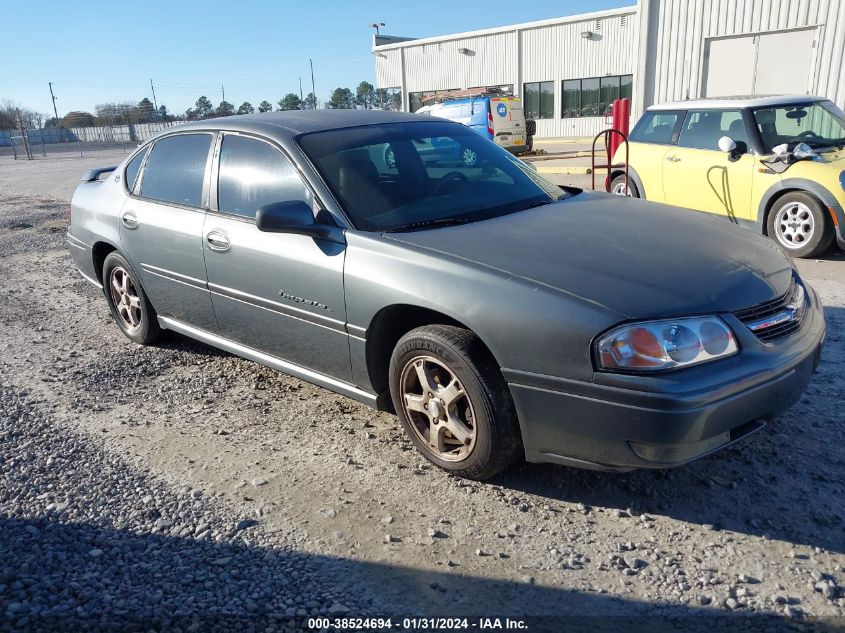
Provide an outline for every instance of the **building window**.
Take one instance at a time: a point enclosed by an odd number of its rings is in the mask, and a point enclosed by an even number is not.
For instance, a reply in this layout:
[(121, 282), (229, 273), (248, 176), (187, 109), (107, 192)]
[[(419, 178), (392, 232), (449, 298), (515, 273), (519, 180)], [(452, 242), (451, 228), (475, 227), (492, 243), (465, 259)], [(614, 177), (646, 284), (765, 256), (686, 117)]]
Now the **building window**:
[(571, 80), (562, 81), (562, 117), (569, 118), (595, 116), (602, 116), (610, 113), (612, 103), (617, 98), (632, 98), (633, 75), (623, 75)]
[(417, 111), (421, 107), (425, 105), (422, 100), (427, 97), (455, 91), (457, 89), (448, 89), (444, 90), (438, 90), (415, 92), (409, 92), (409, 108), (412, 113)]
[(550, 81), (544, 82), (534, 82), (524, 84), (523, 97), (523, 105), (526, 118), (531, 119), (550, 119), (554, 117), (554, 82)]

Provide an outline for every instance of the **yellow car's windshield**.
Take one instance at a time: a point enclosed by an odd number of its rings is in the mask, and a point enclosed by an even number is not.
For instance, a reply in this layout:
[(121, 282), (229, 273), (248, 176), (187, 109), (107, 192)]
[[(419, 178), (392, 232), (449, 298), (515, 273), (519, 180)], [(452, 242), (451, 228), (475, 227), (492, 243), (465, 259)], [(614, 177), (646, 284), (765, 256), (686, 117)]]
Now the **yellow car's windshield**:
[(845, 146), (845, 114), (830, 101), (821, 101), (804, 104), (794, 104), (761, 108), (752, 111), (762, 138), (764, 147), (767, 152), (782, 144), (803, 142), (814, 148), (837, 146)]

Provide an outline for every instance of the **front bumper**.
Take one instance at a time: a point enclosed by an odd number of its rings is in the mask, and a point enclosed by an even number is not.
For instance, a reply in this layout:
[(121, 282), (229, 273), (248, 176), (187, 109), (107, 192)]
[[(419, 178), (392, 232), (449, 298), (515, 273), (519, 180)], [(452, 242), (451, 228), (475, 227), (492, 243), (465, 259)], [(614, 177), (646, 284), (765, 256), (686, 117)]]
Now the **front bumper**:
[(590, 469), (623, 471), (641, 468), (663, 468), (677, 466), (724, 447), (756, 431), (799, 400), (820, 359), (825, 330), (823, 314), (815, 293), (808, 287), (809, 304), (801, 327), (789, 337), (766, 345), (739, 322), (727, 315), (742, 350), (734, 357), (678, 371), (651, 376), (629, 376), (596, 372), (593, 382), (575, 381), (514, 370), (502, 370), (510, 387), (519, 418), (527, 461), (556, 463)]

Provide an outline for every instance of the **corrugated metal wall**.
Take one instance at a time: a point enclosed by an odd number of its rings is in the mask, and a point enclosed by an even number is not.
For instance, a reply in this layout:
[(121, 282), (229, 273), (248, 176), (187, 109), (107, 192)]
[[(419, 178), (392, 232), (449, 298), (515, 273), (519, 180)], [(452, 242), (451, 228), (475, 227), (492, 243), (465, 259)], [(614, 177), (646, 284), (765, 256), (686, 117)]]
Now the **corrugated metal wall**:
[(655, 72), (645, 97), (651, 104), (702, 96), (705, 46), (707, 38), (759, 33), (806, 27), (817, 27), (817, 50), (811, 71), (809, 92), (830, 97), (841, 106), (845, 105), (845, 2), (841, 0), (641, 0), (641, 18), (646, 21), (653, 12), (648, 35), (652, 45), (643, 47), (641, 54), (646, 55), (644, 67)]
[[(512, 84), (518, 94), (526, 81), (553, 81), (555, 86), (555, 119), (538, 120), (538, 137), (591, 135), (606, 127), (603, 117), (561, 119), (561, 80), (621, 74), (634, 74), (634, 118), (649, 104), (698, 97), (702, 95), (706, 44), (709, 38), (811, 27), (817, 30), (816, 51), (810, 75), (810, 92), (827, 96), (845, 108), (845, 0), (640, 0), (636, 7), (493, 30), (378, 47), (374, 49), (377, 87), (402, 87), (407, 108), (409, 92), (505, 84)], [(599, 39), (582, 39), (582, 31), (599, 33)], [(458, 53), (459, 48), (468, 48), (469, 54)], [(403, 84), (402, 60), (403, 54), (405, 67)]]
[[(588, 117), (573, 119), (561, 119), (561, 81), (566, 80), (611, 75), (633, 74), (637, 59), (635, 45), (638, 25), (635, 6), (619, 10), (595, 13), (596, 17), (580, 19), (567, 18), (488, 33), (469, 34), (374, 48), (377, 87), (403, 87), (407, 106), (407, 93), (436, 90), (507, 84), (513, 84), (516, 94), (522, 93), (522, 83), (536, 81), (553, 81), (555, 85), (555, 119), (538, 120), (538, 137), (591, 135), (606, 127), (604, 117)], [(401, 57), (404, 53), (406, 85), (402, 86)], [(584, 39), (580, 34), (585, 31), (597, 33), (593, 39)], [(457, 52), (467, 48), (467, 53)]]
[[(635, 10), (631, 9), (630, 13), (568, 23), (522, 30), (522, 71), (523, 83), (537, 81), (555, 81), (555, 118), (537, 120), (538, 137), (578, 136), (593, 135), (607, 127), (604, 117), (561, 118), (562, 104), (561, 81), (568, 79), (578, 79), (611, 75), (633, 74), (636, 66), (635, 44), (637, 27)], [(596, 34), (593, 39), (585, 39), (580, 34), (588, 30)]]
[(400, 88), (402, 84), (401, 75), (401, 50), (397, 48), (380, 51), (374, 51), (376, 78), (376, 86), (380, 88)]
[[(412, 92), (434, 90), (465, 88), (514, 82), (516, 71), (516, 32), (508, 32), (499, 34), (476, 37), (470, 37), (406, 47), (405, 56), (407, 91)], [(468, 50), (466, 54), (458, 52), (462, 47)]]

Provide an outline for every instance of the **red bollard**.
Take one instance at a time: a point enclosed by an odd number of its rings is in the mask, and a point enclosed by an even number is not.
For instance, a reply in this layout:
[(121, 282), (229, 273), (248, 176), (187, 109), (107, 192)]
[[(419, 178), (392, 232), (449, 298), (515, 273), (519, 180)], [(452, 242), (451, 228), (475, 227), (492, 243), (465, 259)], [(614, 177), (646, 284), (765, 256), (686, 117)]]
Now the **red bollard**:
[[(630, 130), (630, 122), (631, 102), (629, 98), (619, 99), (620, 108), (619, 119), (615, 126), (615, 127), (627, 137)], [(617, 142), (617, 148), (621, 141), (621, 140)]]

